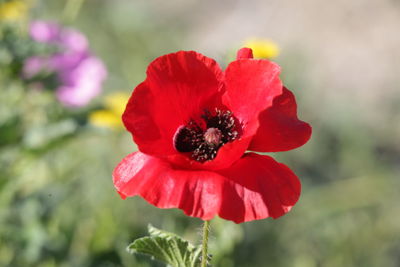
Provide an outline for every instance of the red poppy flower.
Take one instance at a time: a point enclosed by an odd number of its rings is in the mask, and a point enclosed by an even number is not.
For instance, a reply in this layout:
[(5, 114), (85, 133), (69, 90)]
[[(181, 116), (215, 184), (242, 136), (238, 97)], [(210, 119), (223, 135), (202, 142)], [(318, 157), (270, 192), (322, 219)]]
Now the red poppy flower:
[(230, 63), (224, 72), (214, 60), (193, 51), (182, 51), (162, 56), (153, 61), (148, 67), (146, 80), (136, 87), (127, 105), (122, 118), (127, 129), (131, 132), (139, 150), (123, 159), (115, 169), (113, 175), (114, 185), (122, 198), (139, 195), (155, 206), (161, 208), (181, 208), (185, 214), (207, 220), (217, 215), (225, 219), (238, 223), (270, 217), (277, 218), (287, 213), (300, 197), (301, 185), (295, 174), (285, 165), (277, 162), (271, 157), (245, 151), (274, 152), (290, 150), (305, 144), (311, 136), (311, 126), (297, 118), (295, 96), (283, 86), (279, 78), (280, 66), (268, 60), (254, 60), (250, 48), (239, 49), (237, 60)]

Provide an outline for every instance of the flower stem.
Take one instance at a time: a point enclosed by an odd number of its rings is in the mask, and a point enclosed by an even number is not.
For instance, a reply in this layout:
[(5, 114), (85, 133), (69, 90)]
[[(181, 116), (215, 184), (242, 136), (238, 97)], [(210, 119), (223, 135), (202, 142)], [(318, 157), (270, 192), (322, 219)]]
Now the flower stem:
[(203, 229), (203, 233), (202, 250), (201, 267), (207, 267), (208, 255), (208, 240), (210, 229), (210, 221), (204, 221)]
[(71, 22), (75, 20), (85, 0), (68, 0), (66, 3), (66, 4), (63, 11), (63, 17), (66, 22)]

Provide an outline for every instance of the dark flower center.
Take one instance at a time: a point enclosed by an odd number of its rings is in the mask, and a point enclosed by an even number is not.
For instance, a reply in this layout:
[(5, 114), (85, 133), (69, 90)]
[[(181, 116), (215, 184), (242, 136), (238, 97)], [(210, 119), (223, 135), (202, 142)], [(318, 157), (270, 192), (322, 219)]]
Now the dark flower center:
[[(225, 144), (233, 141), (238, 138), (238, 133), (237, 124), (233, 115), (230, 111), (223, 111), (216, 109), (213, 113), (206, 111), (202, 117), (202, 122), (197, 122), (191, 119), (188, 124), (179, 128), (176, 133), (174, 139), (174, 145), (178, 152), (190, 152), (190, 157), (197, 161), (202, 162), (211, 160), (215, 158), (219, 149)], [(203, 127), (199, 125), (204, 125)]]

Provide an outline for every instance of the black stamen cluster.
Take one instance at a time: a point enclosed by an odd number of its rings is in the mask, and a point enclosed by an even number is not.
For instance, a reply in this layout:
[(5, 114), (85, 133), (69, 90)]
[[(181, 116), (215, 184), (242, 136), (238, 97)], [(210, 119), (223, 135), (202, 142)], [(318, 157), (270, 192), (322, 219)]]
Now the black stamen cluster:
[(222, 111), (218, 109), (215, 110), (215, 115), (210, 114), (210, 112), (206, 111), (204, 116), (203, 117), (206, 122), (207, 126), (207, 130), (209, 128), (216, 128), (220, 130), (222, 134), (221, 139), (222, 143), (224, 144), (228, 142), (230, 142), (236, 139), (239, 132), (235, 131), (236, 125), (235, 120), (231, 111)]
[[(198, 125), (195, 121), (191, 120), (186, 126), (181, 127), (175, 137), (174, 144), (176, 149), (180, 152), (192, 152), (191, 156), (195, 161), (203, 162), (211, 160), (215, 158), (220, 147), (227, 143), (237, 139), (238, 135), (238, 131), (236, 129), (236, 123), (231, 111), (223, 111), (216, 109), (213, 113), (206, 111), (202, 118), (205, 121), (206, 129), (204, 129)], [(210, 143), (205, 140), (204, 135), (208, 128), (217, 128), (221, 133), (221, 137), (219, 143)]]

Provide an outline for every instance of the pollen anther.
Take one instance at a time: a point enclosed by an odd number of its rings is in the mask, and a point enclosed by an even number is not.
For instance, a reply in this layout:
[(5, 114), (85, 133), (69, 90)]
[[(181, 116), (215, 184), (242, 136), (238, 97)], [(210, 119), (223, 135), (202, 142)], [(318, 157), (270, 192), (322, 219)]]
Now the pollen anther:
[(217, 155), (218, 150), (225, 144), (233, 141), (238, 138), (238, 133), (235, 119), (231, 111), (222, 111), (218, 109), (212, 114), (208, 111), (201, 117), (204, 121), (205, 126), (201, 127), (192, 119), (187, 125), (179, 127), (174, 137), (174, 145), (176, 150), (183, 153), (190, 152), (191, 158), (197, 161), (202, 162), (213, 160)]

